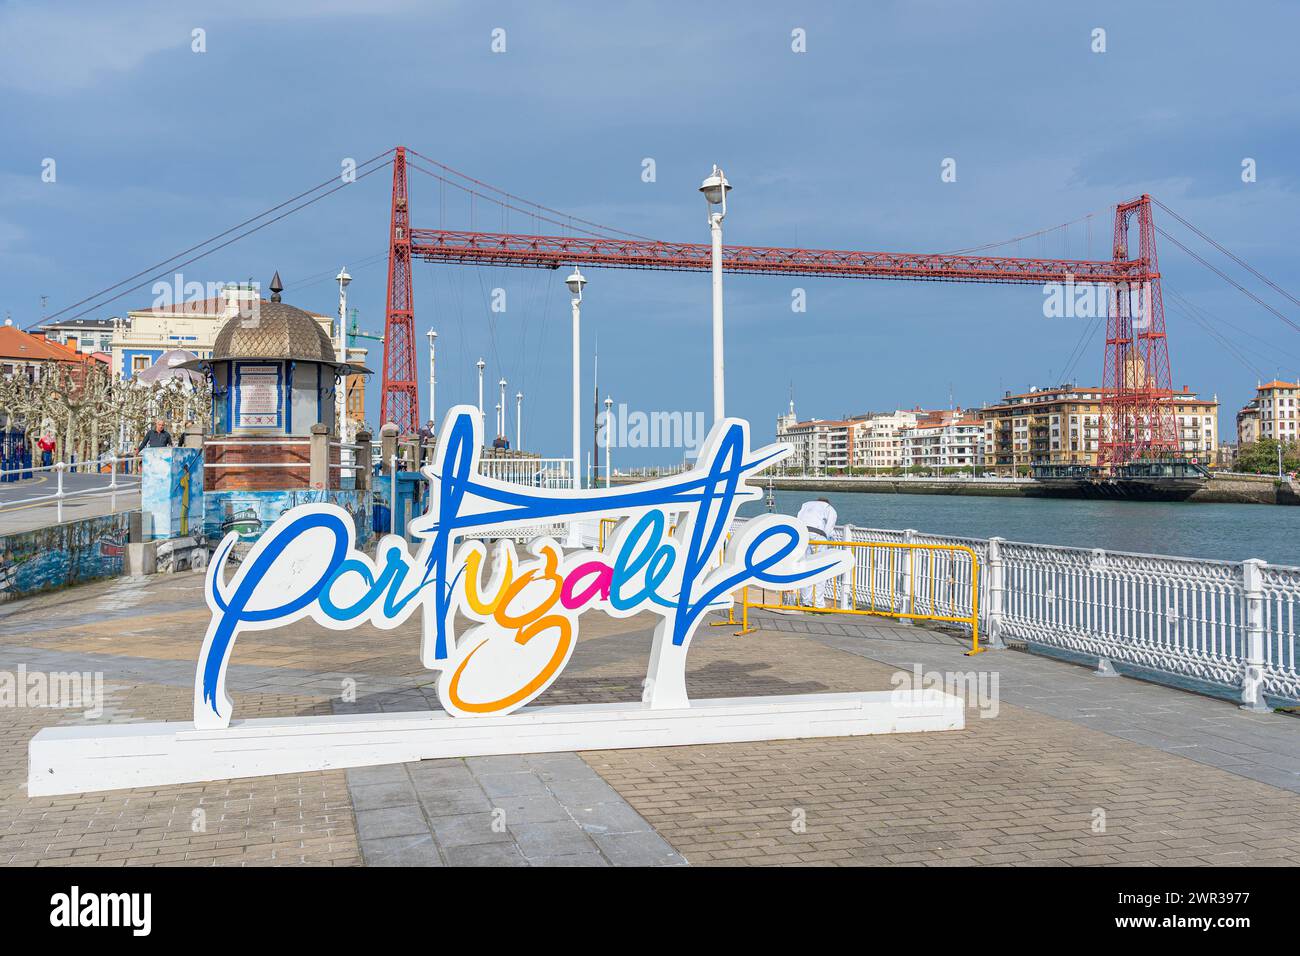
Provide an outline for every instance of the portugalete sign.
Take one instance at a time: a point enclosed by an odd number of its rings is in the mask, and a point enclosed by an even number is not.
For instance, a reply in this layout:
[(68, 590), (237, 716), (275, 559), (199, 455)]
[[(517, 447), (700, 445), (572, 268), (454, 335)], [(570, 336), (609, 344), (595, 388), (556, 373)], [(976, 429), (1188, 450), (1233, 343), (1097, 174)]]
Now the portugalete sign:
[[(595, 609), (621, 619), (648, 610), (659, 617), (650, 652), (642, 706), (657, 710), (689, 707), (684, 668), (692, 636), (706, 613), (730, 609), (734, 592), (748, 584), (788, 590), (848, 572), (850, 557), (827, 552), (809, 554), (807, 530), (781, 514), (754, 518), (729, 535), (739, 505), (762, 497), (745, 479), (782, 459), (792, 449), (778, 444), (750, 451), (748, 423), (731, 418), (714, 425), (693, 468), (672, 477), (604, 490), (542, 489), (480, 475), (481, 418), (473, 406), (458, 406), (445, 418), (435, 462), (423, 471), (429, 482), (428, 511), (409, 526), (418, 547), (393, 534), (382, 538), (373, 557), (355, 549), (353, 518), (331, 503), (293, 507), (264, 533), (229, 581), (226, 572), (237, 534), (226, 535), (208, 569), (205, 592), (212, 615), (199, 658), (194, 693), (195, 728), (226, 729), (234, 712), (225, 681), (240, 633), (277, 628), (306, 617), (336, 631), (366, 624), (389, 630), (420, 613), (422, 664), (439, 673), (437, 691), (445, 712), (461, 719), (509, 714), (538, 697), (560, 676), (575, 650), (582, 612)], [(565, 551), (550, 537), (540, 537), (521, 555), (511, 541), (497, 541), (489, 572), (487, 544), (493, 530), (584, 521), (595, 525), (602, 518), (621, 519), (604, 551)], [(471, 623), (457, 634), (457, 615)]]

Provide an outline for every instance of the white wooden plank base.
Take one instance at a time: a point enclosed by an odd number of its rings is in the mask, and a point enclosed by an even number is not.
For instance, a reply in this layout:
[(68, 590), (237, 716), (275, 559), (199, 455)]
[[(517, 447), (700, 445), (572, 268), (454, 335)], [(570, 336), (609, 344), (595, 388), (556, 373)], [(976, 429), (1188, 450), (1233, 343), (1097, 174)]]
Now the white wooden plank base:
[(961, 699), (934, 689), (851, 693), (705, 699), (683, 709), (651, 710), (641, 704), (616, 703), (527, 707), (502, 717), (452, 718), (441, 711), (235, 720), (228, 729), (197, 731), (188, 721), (45, 728), (29, 744), (28, 796), (52, 795), (377, 765), (436, 758), (651, 747), (963, 729), (964, 709)]

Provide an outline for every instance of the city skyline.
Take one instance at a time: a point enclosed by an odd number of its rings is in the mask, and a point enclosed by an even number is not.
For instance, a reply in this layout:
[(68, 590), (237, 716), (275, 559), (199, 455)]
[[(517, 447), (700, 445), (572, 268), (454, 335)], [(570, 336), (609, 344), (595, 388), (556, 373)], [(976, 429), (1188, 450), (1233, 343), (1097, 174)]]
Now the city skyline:
[[(734, 7), (721, 33), (683, 37), (673, 22), (593, 6), (559, 23), (525, 6), (287, 4), (270, 13), (248, 2), (198, 16), (160, 4), (42, 6), (16, 2), (0, 10), (0, 84), (12, 147), (3, 160), (0, 241), (7, 281), (0, 308), (26, 328), (81, 298), (336, 173), (345, 157), (359, 161), (403, 142), (479, 178), (569, 213), (656, 238), (703, 242), (709, 237), (697, 185), (716, 161), (734, 184), (725, 242), (901, 251), (963, 250), (1072, 220), (1072, 227), (993, 252), (1108, 258), (1113, 204), (1148, 191), (1287, 289), (1298, 285), (1291, 249), (1298, 202), (1287, 43), (1300, 13), (1271, 3), (1248, 19), (1207, 6), (1194, 18), (1106, 3), (1052, 16), (1025, 2), (992, 12), (942, 4), (896, 5), (847, 13)], [(832, 410), (957, 403), (969, 407), (1031, 385), (1101, 381), (1101, 336), (1082, 319), (1044, 318), (1041, 289), (729, 275), (725, 281), (729, 412), (749, 418), (764, 435), (792, 380), (801, 406)], [(568, 331), (563, 272), (417, 264), (414, 279), (421, 407), (427, 402), (425, 329), (438, 329), (439, 407), (475, 399), (477, 358), (525, 394), (523, 431), (543, 454), (566, 454)], [(636, 409), (692, 412), (709, 408), (708, 277), (586, 268), (582, 394), (590, 395), (592, 356), (599, 342), (602, 392)], [(285, 301), (326, 315), (336, 309), (335, 271), (346, 265), (362, 329), (382, 329), (389, 177), (381, 172), (182, 271), (200, 283), (285, 277)], [(1174, 386), (1220, 397), (1222, 434), (1261, 378), (1297, 378), (1296, 333), (1160, 237)], [(413, 223), (462, 227), (469, 214), (424, 176), (411, 181)], [(98, 319), (149, 306), (148, 287), (89, 314)], [(1191, 248), (1238, 278), (1242, 272), (1201, 243)], [(626, 449), (628, 465), (663, 460), (655, 450)], [(1157, 224), (1190, 245), (1195, 239), (1157, 210)], [(473, 223), (478, 229), (524, 228), (526, 221)], [(56, 181), (42, 181), (44, 159), (56, 160)], [(1242, 182), (1243, 159), (1255, 161), (1256, 181)], [(366, 393), (377, 421), (378, 373)], [(1106, 30), (1106, 52), (1093, 52), (1095, 28)], [(504, 290), (505, 312), (491, 312), (494, 290)], [(944, 160), (955, 159), (955, 182), (942, 180)], [(795, 52), (792, 31), (804, 31), (806, 52)], [(807, 311), (791, 311), (799, 289)]]

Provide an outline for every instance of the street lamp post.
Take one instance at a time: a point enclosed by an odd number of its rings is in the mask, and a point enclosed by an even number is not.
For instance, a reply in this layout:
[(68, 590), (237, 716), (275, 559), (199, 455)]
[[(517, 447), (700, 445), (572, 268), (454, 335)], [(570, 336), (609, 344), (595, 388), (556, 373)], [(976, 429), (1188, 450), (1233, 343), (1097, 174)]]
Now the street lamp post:
[(572, 295), (571, 303), (572, 321), (572, 405), (571, 409), (572, 443), (572, 485), (574, 489), (580, 488), (579, 471), (581, 459), (580, 418), (580, 309), (584, 287), (588, 282), (576, 267), (573, 272), (565, 281), (568, 289)]
[(506, 430), (506, 391), (507, 381), (504, 377), (499, 380), (500, 396), (498, 407), (498, 436), (504, 439)]
[[(572, 469), (571, 483), (574, 491), (580, 487), (579, 470), (581, 458), (580, 419), (580, 307), (584, 287), (587, 281), (576, 266), (566, 281), (566, 285), (571, 294), (572, 334), (572, 392), (571, 413)], [(581, 547), (581, 539), (577, 521), (570, 521), (567, 542), (569, 547)]]
[(522, 441), (522, 406), (523, 394), (520, 390), (516, 395), (517, 415), (516, 440), (516, 450), (521, 452), (523, 448)]
[[(346, 289), (352, 278), (343, 267), (336, 277), (339, 287), (339, 301), (335, 340), (336, 360), (340, 363), (347, 363), (346, 332)], [(341, 387), (336, 389), (336, 422), (335, 432), (343, 443), (349, 442), (347, 422), (346, 405), (347, 375), (343, 373)]]
[(721, 169), (715, 164), (712, 173), (703, 182), (700, 189), (706, 199), (711, 236), (712, 290), (713, 397), (714, 423), (725, 417), (724, 355), (722, 278), (722, 222), (726, 214), (726, 197), (731, 188)]
[(429, 420), (436, 425), (436, 400), (435, 396), (436, 384), (435, 345), (437, 335), (436, 331), (431, 326), (427, 333), (429, 348)]
[(481, 357), (476, 364), (478, 372), (478, 408), (482, 430), (486, 440), (486, 429), (483, 398), (483, 374), (485, 367), (485, 362)]
[(608, 490), (611, 484), (612, 462), (610, 453), (611, 445), (612, 420), (611, 416), (612, 398), (607, 395), (604, 401), (605, 411), (605, 486)]

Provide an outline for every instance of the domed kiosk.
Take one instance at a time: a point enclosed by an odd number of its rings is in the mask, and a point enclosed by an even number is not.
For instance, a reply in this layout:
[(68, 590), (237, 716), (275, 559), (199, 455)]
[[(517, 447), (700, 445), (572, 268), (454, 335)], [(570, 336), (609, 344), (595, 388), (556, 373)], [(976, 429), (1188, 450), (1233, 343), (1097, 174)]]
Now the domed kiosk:
[[(212, 385), (211, 434), (204, 443), (205, 491), (208, 535), (217, 538), (232, 530), (251, 541), (286, 509), (306, 502), (333, 501), (356, 516), (360, 541), (369, 537), (370, 509), (367, 468), (344, 463), (336, 418), (336, 392), (350, 375), (371, 373), (366, 367), (339, 359), (327, 329), (330, 319), (281, 302), (282, 285), (278, 272), (271, 281), (271, 300), (261, 300), (252, 288), (226, 289), (228, 318), (217, 333), (210, 358), (185, 364), (209, 375)], [(358, 435), (358, 446), (368, 446), (368, 435)], [(367, 448), (354, 460), (370, 462)]]

